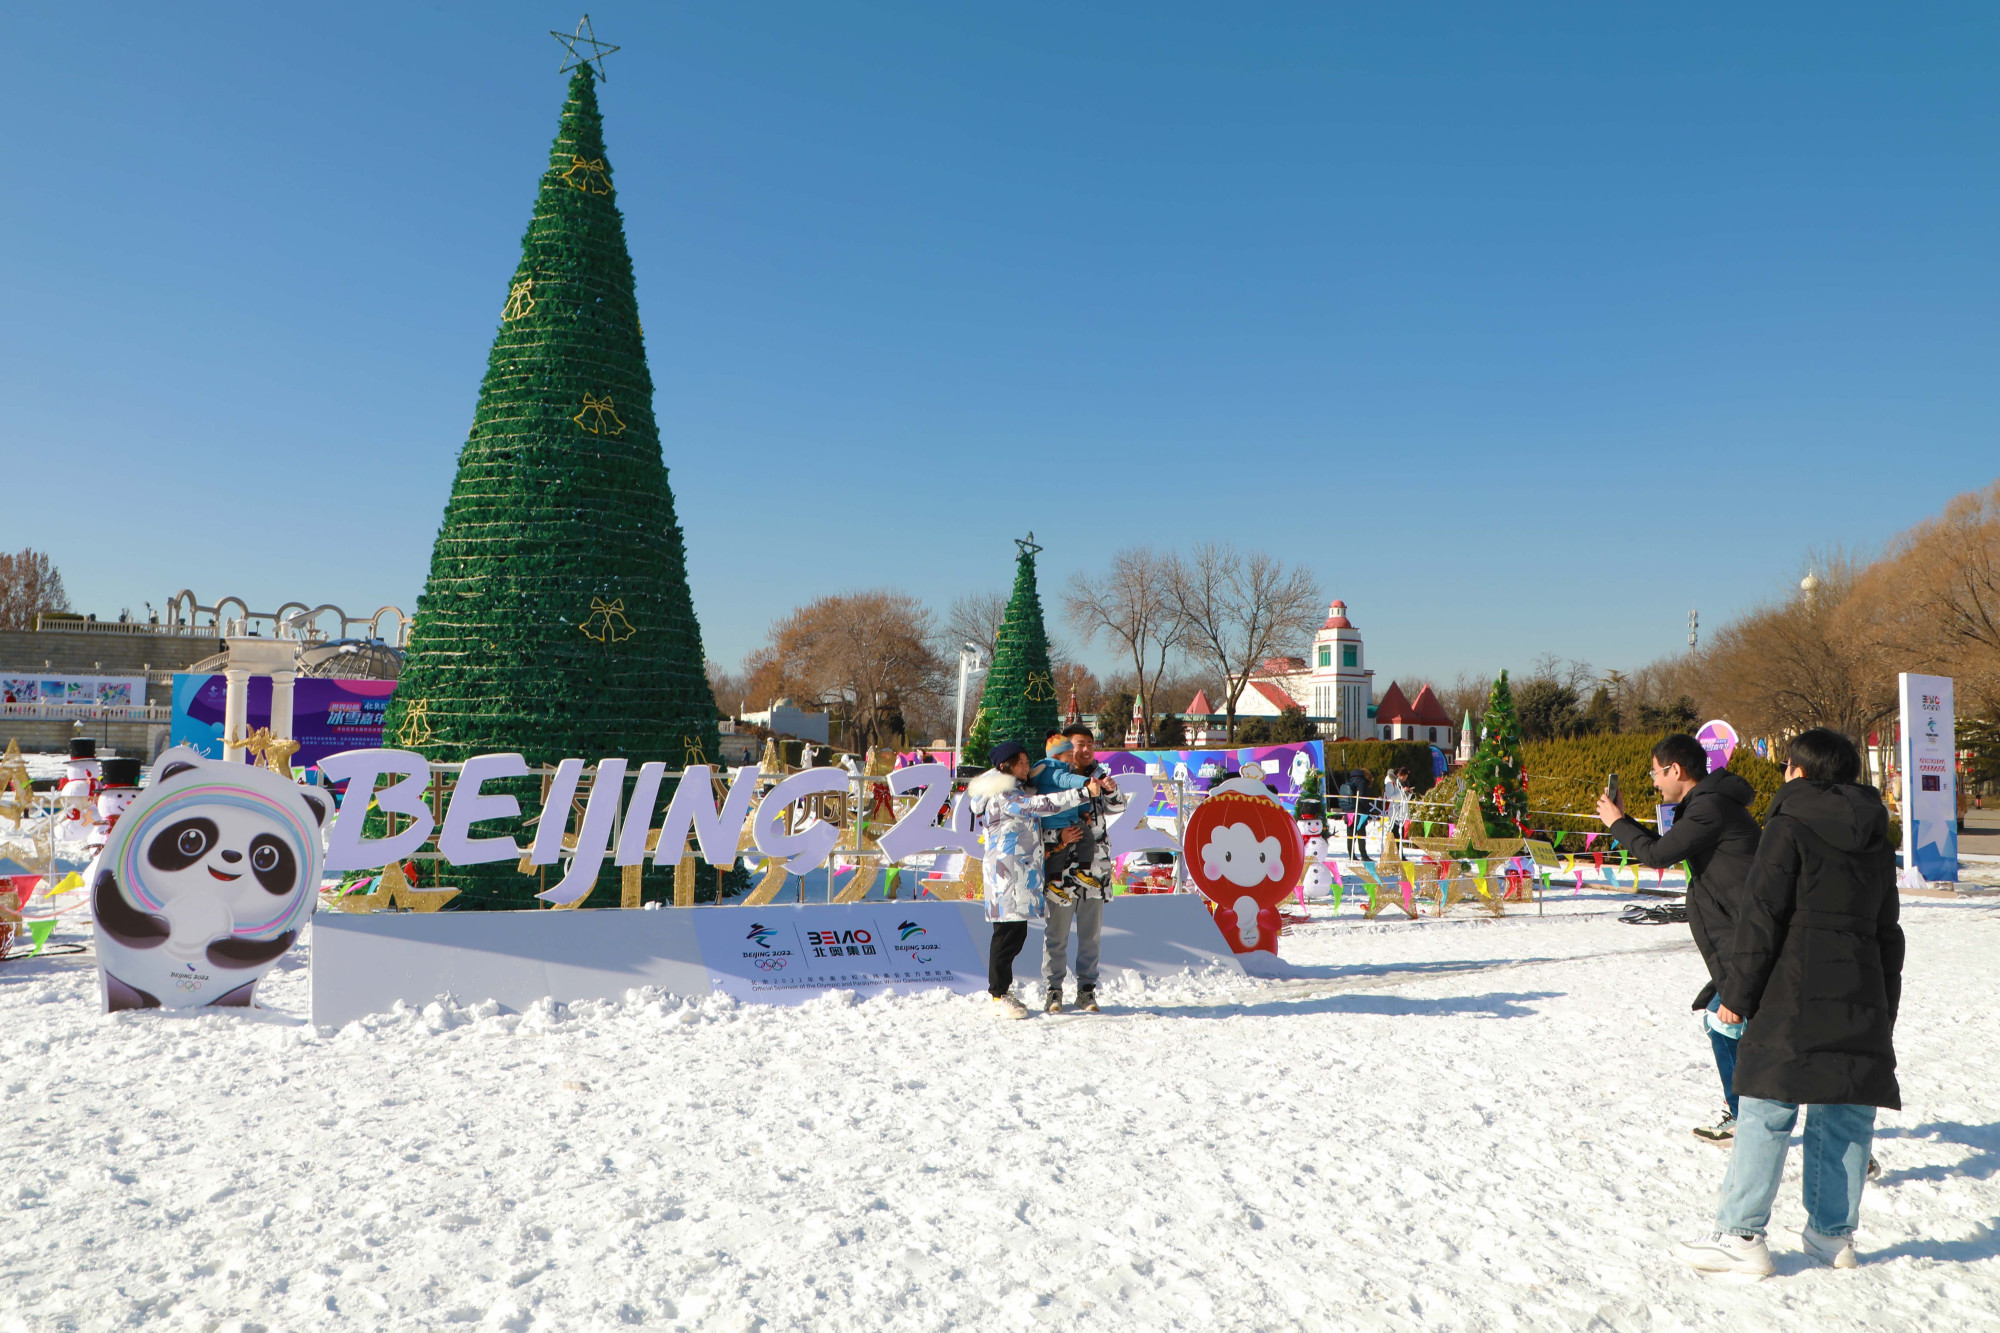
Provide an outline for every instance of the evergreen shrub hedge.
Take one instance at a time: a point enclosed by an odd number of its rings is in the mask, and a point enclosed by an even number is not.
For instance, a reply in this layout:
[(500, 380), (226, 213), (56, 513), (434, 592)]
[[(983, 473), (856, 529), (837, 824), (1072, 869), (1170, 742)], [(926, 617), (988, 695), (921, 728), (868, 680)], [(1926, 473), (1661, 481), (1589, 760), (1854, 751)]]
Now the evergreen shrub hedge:
[[(1428, 791), (1433, 784), (1432, 748), (1426, 743), (1403, 741), (1346, 741), (1326, 744), (1326, 772), (1331, 775), (1358, 768), (1367, 770), (1369, 777), (1369, 795), (1381, 795), (1383, 778), (1390, 769), (1405, 767), (1411, 773), (1413, 792), (1419, 794)], [(1328, 782), (1329, 790), (1338, 788), (1338, 779)]]
[[(1532, 828), (1592, 832), (1604, 829), (1595, 814), (1595, 803), (1611, 771), (1619, 773), (1622, 799), (1628, 814), (1650, 825), (1659, 799), (1650, 777), (1652, 747), (1667, 733), (1627, 733), (1525, 743), (1523, 757)], [(1782, 767), (1759, 757), (1745, 744), (1734, 751), (1729, 768), (1747, 780), (1758, 793), (1751, 812), (1761, 823), (1782, 780)]]

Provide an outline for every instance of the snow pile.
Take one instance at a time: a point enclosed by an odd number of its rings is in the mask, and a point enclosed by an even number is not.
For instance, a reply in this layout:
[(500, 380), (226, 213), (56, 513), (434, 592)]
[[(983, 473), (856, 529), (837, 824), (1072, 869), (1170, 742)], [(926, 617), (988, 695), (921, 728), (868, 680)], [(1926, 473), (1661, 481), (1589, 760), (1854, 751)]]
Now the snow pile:
[(1791, 1329), (1984, 1326), (2000, 1318), (2000, 1093), (1992, 971), (2000, 912), (1983, 902), (1910, 902), (1911, 961), (1900, 1038), (1907, 1110), (1883, 1115), (1878, 1152), (1888, 1172), (1864, 1203), (1860, 1272), (1809, 1269), (1798, 1253), (1797, 1158), (1774, 1224), (1780, 1277), (1755, 1288), (1722, 1287), (1674, 1270), (1665, 1247), (1706, 1224), (1726, 1157), (1688, 1135), (1720, 1102), (1705, 1043), (1687, 1009), (1701, 972), (1684, 927), (1621, 927), (1589, 900), (1541, 919), (1300, 928), (1278, 979), (1199, 975), (1108, 986), (1107, 1013), (999, 1024), (982, 998), (832, 996), (789, 1010), (633, 991), (615, 1003), (538, 1006), (516, 1015), (466, 996), (318, 1032), (307, 1026), (304, 958), (285, 959), (252, 1015), (98, 1014), (88, 958), (17, 961), (0, 968), (0, 1107), (12, 1132), (0, 1197), (1, 1330), (193, 1329), (830, 1330), (1189, 1329)]

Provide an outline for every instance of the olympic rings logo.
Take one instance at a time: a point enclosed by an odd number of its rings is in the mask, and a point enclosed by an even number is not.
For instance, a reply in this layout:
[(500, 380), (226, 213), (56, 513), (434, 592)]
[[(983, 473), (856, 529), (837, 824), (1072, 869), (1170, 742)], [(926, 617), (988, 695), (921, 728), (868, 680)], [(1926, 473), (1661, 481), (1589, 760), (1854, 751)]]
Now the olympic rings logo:
[(760, 970), (771, 971), (783, 970), (788, 964), (789, 960), (782, 957), (758, 957), (751, 959)]

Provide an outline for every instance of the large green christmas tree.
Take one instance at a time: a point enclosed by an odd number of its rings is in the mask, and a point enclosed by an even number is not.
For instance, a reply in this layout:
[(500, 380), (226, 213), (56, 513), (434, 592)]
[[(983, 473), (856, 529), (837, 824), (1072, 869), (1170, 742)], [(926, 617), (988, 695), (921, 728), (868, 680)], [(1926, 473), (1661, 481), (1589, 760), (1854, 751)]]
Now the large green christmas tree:
[(1035, 759), (1041, 758), (1043, 737), (1059, 725), (1057, 698), (1035, 573), (1034, 554), (1040, 550), (1030, 533), (1026, 540), (1017, 540), (1018, 554), (1014, 587), (996, 642), (994, 658), (984, 684), (977, 716), (963, 761), (983, 764), (992, 746), (1008, 740), (1021, 742)]
[[(633, 276), (603, 137), (592, 67), (576, 67), (515, 273), (508, 286), (470, 434), (462, 448), (396, 694), (385, 721), (385, 743), (419, 750), (434, 761), (458, 761), (482, 752), (519, 751), (531, 765), (551, 765), (567, 757), (663, 760), (672, 768), (718, 755), (717, 712), (705, 675), (702, 641), (686, 577), (683, 541), (660, 447)], [(451, 870), (468, 906), (530, 906), (537, 882), (504, 864)], [(671, 879), (670, 865), (646, 875), (649, 899)]]
[(1479, 798), (1487, 835), (1497, 837), (1526, 837), (1528, 812), (1522, 761), (1522, 736), (1506, 672), (1502, 671), (1492, 686), (1482, 723), (1481, 745), (1467, 766), (1467, 778)]

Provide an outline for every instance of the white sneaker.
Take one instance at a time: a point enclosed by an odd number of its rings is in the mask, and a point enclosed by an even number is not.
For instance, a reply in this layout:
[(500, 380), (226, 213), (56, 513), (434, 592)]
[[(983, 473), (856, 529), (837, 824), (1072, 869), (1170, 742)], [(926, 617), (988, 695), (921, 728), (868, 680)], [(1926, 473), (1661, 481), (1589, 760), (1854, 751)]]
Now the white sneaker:
[(1030, 1012), (1012, 993), (992, 998), (998, 1018), (1010, 1020), (1030, 1018)]
[(1858, 1258), (1852, 1234), (1839, 1237), (1823, 1235), (1808, 1225), (1800, 1231), (1805, 1251), (1815, 1259), (1835, 1269), (1850, 1269), (1858, 1267)]
[(1764, 1239), (1743, 1237), (1727, 1233), (1716, 1233), (1698, 1240), (1679, 1242), (1674, 1248), (1675, 1257), (1697, 1271), (1754, 1281), (1770, 1276), (1775, 1271)]
[(1733, 1148), (1733, 1138), (1735, 1130), (1735, 1116), (1725, 1109), (1720, 1120), (1713, 1127), (1705, 1126), (1694, 1128), (1693, 1133), (1698, 1140), (1727, 1150)]

